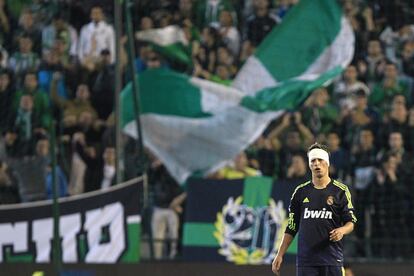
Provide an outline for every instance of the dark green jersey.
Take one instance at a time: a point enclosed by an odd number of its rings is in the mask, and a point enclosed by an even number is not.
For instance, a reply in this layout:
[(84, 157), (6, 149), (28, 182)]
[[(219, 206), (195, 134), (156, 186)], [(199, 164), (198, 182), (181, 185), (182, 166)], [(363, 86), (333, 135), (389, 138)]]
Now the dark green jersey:
[(289, 222), (285, 232), (294, 236), (298, 233), (298, 245), (297, 266), (343, 266), (343, 245), (342, 241), (336, 242), (329, 241), (329, 232), (336, 228), (343, 226), (347, 222), (356, 222), (356, 218), (354, 214), (354, 209), (352, 204), (351, 195), (347, 186), (335, 180), (331, 180), (325, 189), (316, 189), (310, 181), (298, 186), (293, 193), (289, 208)]

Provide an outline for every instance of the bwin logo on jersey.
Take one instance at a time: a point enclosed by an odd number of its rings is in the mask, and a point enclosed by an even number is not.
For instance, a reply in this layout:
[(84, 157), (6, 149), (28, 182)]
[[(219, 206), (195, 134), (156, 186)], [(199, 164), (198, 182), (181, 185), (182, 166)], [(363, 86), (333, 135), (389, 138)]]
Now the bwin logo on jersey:
[(304, 215), (304, 219), (313, 218), (330, 219), (332, 219), (332, 211), (328, 211), (324, 208), (321, 210), (310, 210), (307, 208), (305, 208)]

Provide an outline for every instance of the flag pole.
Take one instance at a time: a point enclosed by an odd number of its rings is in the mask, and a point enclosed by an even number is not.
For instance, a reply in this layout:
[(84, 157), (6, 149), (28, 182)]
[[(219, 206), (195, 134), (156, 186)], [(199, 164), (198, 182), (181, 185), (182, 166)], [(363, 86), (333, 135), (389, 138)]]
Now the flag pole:
[(145, 171), (144, 147), (143, 144), (142, 129), (140, 119), (140, 114), (141, 106), (140, 108), (139, 86), (136, 67), (134, 66), (135, 54), (134, 38), (132, 24), (132, 20), (130, 12), (130, 1), (126, 0), (125, 3), (126, 28), (128, 37), (127, 41), (128, 47), (127, 46), (128, 58), (128, 65), (132, 80), (133, 99), (133, 103), (135, 111), (135, 119), (137, 130), (138, 139), (137, 140), (137, 144), (139, 152), (139, 166), (140, 173), (144, 173)]
[(58, 198), (59, 190), (57, 183), (56, 166), (57, 168), (56, 147), (56, 134), (55, 130), (56, 126), (56, 123), (53, 119), (50, 125), (50, 149), (51, 163), (52, 189), (53, 201), (52, 205), (53, 221), (53, 239), (52, 248), (53, 264), (56, 272), (60, 273), (62, 266), (61, 256), (60, 235), (60, 224), (59, 226), (60, 219)]
[(121, 56), (121, 49), (122, 23), (122, 4), (123, 0), (114, 0), (114, 14), (115, 36), (115, 46), (116, 50), (115, 57), (115, 104), (114, 108), (115, 122), (115, 129), (116, 137), (115, 141), (116, 155), (116, 183), (121, 183), (124, 179), (123, 175), (124, 170), (123, 161), (124, 160), (122, 139), (121, 130), (122, 132), (121, 119), (121, 111), (122, 109), (121, 104), (120, 95), (122, 88), (122, 79)]
[[(130, 4), (130, 0), (125, 0), (125, 13), (126, 19), (127, 41), (128, 45), (127, 49), (128, 55), (128, 61), (129, 69), (132, 80), (133, 103), (135, 112), (135, 118), (138, 140), (137, 138), (138, 155), (138, 169), (139, 173), (143, 175), (144, 179), (143, 184), (143, 210), (149, 210), (149, 190), (146, 171), (147, 169), (146, 165), (146, 160), (144, 152), (142, 129), (140, 118), (140, 113), (141, 109), (139, 93), (139, 85), (137, 76), (137, 72), (134, 61), (135, 61), (135, 48), (131, 14), (130, 10), (132, 5)], [(154, 258), (154, 254), (152, 234), (150, 229), (149, 233), (150, 245), (150, 256), (152, 260)]]

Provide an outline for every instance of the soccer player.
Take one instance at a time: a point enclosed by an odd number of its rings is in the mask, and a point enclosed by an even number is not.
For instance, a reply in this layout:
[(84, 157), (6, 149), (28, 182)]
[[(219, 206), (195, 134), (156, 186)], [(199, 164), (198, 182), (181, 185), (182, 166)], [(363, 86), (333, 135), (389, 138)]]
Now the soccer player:
[(308, 148), (308, 160), (312, 175), (312, 180), (297, 186), (292, 196), (289, 208), (289, 221), (282, 241), (277, 254), (272, 263), (272, 271), (278, 276), (283, 261), (283, 257), (294, 237), (298, 232), (297, 276), (339, 276), (344, 275), (343, 262), (343, 247), (342, 238), (353, 231), (356, 220), (349, 190), (347, 186), (329, 177), (329, 153), (326, 146), (316, 143)]

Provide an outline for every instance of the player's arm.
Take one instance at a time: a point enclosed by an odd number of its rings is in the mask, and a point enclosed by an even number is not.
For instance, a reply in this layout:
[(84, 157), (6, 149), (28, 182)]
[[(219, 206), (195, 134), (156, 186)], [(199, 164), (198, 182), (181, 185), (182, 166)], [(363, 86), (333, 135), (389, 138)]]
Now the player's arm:
[(277, 276), (278, 274), (283, 261), (283, 257), (293, 240), (295, 238), (291, 234), (285, 233), (282, 239), (282, 241), (278, 250), (278, 252), (272, 263), (272, 270)]
[(335, 229), (330, 232), (330, 241), (334, 241), (335, 242), (340, 241), (343, 237), (343, 236), (348, 234), (352, 232), (354, 228), (354, 223), (352, 222), (347, 222), (346, 224), (341, 227)]
[(282, 241), (279, 247), (278, 252), (274, 259), (272, 263), (272, 271), (277, 275), (278, 275), (283, 261), (283, 257), (293, 240), (299, 228), (300, 216), (300, 204), (298, 198), (297, 191), (297, 190), (293, 193), (289, 208), (289, 217), (288, 224), (285, 231)]
[(352, 202), (351, 193), (350, 193), (348, 188), (346, 187), (343, 199), (342, 210), (341, 214), (344, 225), (331, 231), (330, 234), (330, 240), (336, 242), (336, 241), (340, 241), (343, 237), (345, 235), (349, 234), (353, 231), (354, 227), (354, 225), (357, 221), (357, 219), (355, 215), (354, 214), (354, 208)]

